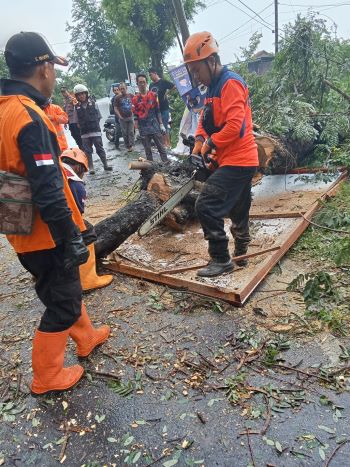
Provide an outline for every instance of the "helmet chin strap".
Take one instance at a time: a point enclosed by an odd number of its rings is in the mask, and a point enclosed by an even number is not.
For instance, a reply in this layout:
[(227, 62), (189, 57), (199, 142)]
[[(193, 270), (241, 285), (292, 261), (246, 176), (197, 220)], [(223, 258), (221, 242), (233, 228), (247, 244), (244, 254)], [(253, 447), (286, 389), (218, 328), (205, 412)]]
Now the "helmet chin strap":
[(205, 62), (207, 66), (209, 73), (210, 77), (210, 81), (212, 82), (216, 75), (217, 66), (217, 62), (216, 57), (214, 57), (215, 63), (214, 71), (213, 73), (209, 65), (208, 60), (205, 60)]

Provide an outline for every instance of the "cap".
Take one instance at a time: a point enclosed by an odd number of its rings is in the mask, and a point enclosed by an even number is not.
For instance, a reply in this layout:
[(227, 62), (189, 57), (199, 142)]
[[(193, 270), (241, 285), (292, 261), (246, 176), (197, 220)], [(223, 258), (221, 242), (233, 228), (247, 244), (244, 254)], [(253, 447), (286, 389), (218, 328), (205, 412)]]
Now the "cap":
[(13, 35), (8, 41), (5, 47), (5, 58), (6, 62), (9, 67), (22, 67), (38, 65), (45, 62), (52, 62), (64, 66), (69, 65), (66, 59), (62, 57), (56, 56), (44, 38), (39, 33), (33, 32), (20, 32), (20, 33)]

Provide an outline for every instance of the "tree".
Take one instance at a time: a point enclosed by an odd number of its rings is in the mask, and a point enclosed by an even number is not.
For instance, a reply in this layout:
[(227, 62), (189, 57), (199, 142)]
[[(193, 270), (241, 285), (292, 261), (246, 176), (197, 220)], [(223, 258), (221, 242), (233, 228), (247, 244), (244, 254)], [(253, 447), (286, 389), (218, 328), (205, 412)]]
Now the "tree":
[(8, 78), (9, 76), (8, 69), (5, 60), (4, 53), (2, 52), (0, 52), (0, 78)]
[(350, 51), (350, 41), (338, 39), (327, 27), (326, 22), (312, 13), (304, 17), (298, 16), (295, 22), (287, 25), (280, 43), (280, 51), (275, 58), (272, 68), (264, 75), (249, 73), (246, 61), (249, 59), (248, 52), (254, 53), (256, 44), (256, 36), (243, 54), (244, 62), (235, 66), (235, 70), (244, 76), (249, 85), (252, 104), (254, 121), (267, 131), (281, 138), (298, 158), (301, 164), (312, 159), (318, 166), (336, 155), (339, 161), (339, 148), (348, 148), (344, 143), (350, 136), (350, 118), (348, 109), (349, 105), (340, 95), (325, 86), (324, 79), (328, 79), (349, 95)]
[[(67, 29), (70, 33), (73, 48), (70, 57), (71, 69), (79, 72), (79, 74), (85, 75), (94, 71), (101, 77), (114, 81), (128, 79), (121, 45), (114, 26), (107, 18), (99, 2), (95, 0), (73, 0), (72, 13), (72, 25), (67, 24)], [(134, 62), (128, 52), (126, 58), (129, 65), (129, 72), (135, 69)]]
[[(117, 2), (114, 0), (103, 0), (102, 3), (106, 11), (107, 16), (118, 30), (118, 35), (121, 41), (132, 55), (138, 65), (142, 68), (146, 68), (150, 65), (161, 71), (166, 53), (175, 42), (176, 35), (174, 18), (175, 14), (171, 0), (121, 0)], [(184, 0), (184, 7), (187, 20), (191, 20), (197, 11), (206, 5), (200, 0)]]

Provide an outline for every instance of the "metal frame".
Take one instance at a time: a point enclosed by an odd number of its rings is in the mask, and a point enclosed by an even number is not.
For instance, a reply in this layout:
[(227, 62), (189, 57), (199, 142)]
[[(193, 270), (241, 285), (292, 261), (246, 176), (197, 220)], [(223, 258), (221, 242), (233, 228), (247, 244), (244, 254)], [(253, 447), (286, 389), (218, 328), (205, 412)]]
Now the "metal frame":
[[(293, 227), (288, 236), (279, 246), (278, 250), (274, 252), (265, 252), (268, 256), (258, 267), (252, 279), (238, 292), (234, 292), (227, 288), (221, 288), (214, 285), (210, 285), (190, 279), (149, 269), (136, 265), (125, 262), (122, 258), (108, 264), (106, 267), (113, 271), (148, 280), (177, 288), (181, 288), (201, 294), (226, 301), (238, 307), (242, 307), (249, 297), (271, 270), (301, 235), (309, 225), (308, 221), (319, 208), (320, 202), (318, 201), (305, 213), (303, 218), (299, 213), (281, 213), (280, 218), (294, 217), (297, 224)], [(337, 192), (342, 181), (347, 178), (347, 173), (343, 172), (333, 183), (330, 187), (319, 199), (321, 200), (333, 195)], [(273, 219), (277, 217), (272, 212), (270, 218), (263, 213), (260, 218), (267, 219)], [(254, 216), (254, 218), (259, 218), (259, 216)]]

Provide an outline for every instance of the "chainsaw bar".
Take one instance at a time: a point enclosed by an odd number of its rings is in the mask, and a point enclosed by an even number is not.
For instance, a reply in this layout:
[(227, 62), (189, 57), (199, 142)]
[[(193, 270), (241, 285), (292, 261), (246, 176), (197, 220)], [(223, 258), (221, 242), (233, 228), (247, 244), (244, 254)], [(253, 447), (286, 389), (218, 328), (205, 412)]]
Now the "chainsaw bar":
[(174, 194), (174, 195), (161, 205), (142, 225), (138, 230), (138, 234), (142, 237), (145, 235), (163, 219), (178, 205), (181, 201), (194, 187), (195, 183), (194, 176), (177, 191)]

